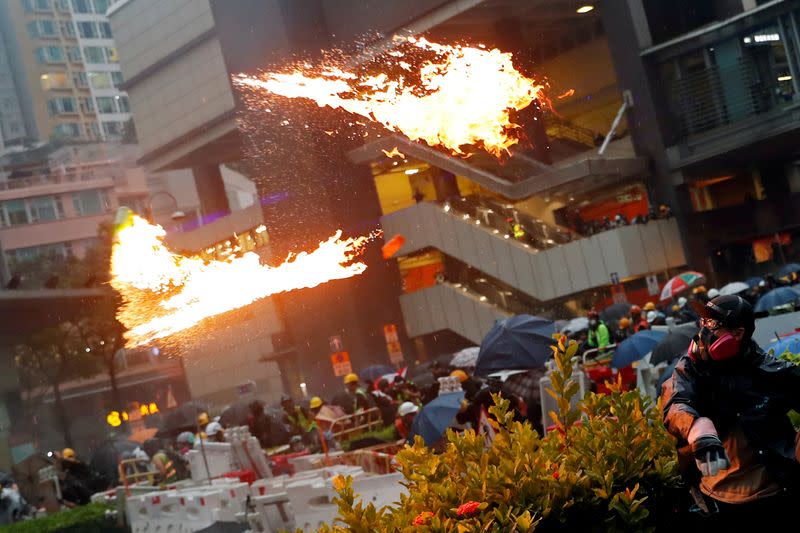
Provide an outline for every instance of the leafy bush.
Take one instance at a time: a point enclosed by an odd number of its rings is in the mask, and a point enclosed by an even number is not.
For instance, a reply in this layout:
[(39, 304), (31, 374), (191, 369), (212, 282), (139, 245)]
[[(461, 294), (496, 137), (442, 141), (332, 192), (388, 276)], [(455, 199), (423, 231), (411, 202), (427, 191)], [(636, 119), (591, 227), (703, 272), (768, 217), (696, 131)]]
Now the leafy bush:
[(609, 395), (588, 394), (574, 410), (569, 401), (579, 391), (573, 376), (572, 360), (578, 348), (574, 341), (567, 346), (562, 339), (554, 350), (558, 370), (552, 373), (552, 396), (558, 401), (558, 412), (549, 413), (557, 429), (542, 437), (527, 423), (514, 422), (508, 402), (497, 397), (490, 411), (495, 417), (496, 438), (487, 450), (482, 436), (471, 430), (463, 433), (448, 432), (445, 452), (436, 455), (419, 440), (399, 453), (397, 459), (409, 493), (395, 508), (376, 509), (372, 504), (365, 505), (354, 495), (349, 479), (337, 479), (339, 518), (335, 526), (322, 528), (321, 532), (443, 532), (620, 531), (652, 531), (674, 519), (676, 495), (681, 493), (674, 442), (663, 426), (659, 407), (635, 391), (622, 393), (618, 382)]
[(38, 519), (25, 521), (6, 526), (0, 526), (0, 533), (48, 533), (52, 532), (67, 533), (125, 533), (126, 529), (118, 527), (115, 519), (105, 516), (109, 506), (98, 504), (90, 504), (54, 514), (48, 515)]

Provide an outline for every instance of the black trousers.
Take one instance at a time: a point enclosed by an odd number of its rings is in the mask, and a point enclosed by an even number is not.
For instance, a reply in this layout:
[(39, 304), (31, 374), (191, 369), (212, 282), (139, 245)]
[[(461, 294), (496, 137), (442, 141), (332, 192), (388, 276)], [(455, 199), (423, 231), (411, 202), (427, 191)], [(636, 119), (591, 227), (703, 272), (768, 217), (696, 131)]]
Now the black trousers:
[(728, 504), (707, 498), (712, 508), (712, 514), (708, 516), (696, 516), (692, 518), (693, 531), (734, 533), (739, 532), (757, 533), (779, 531), (798, 531), (797, 518), (798, 507), (797, 492), (784, 491), (776, 495), (747, 503), (737, 504)]

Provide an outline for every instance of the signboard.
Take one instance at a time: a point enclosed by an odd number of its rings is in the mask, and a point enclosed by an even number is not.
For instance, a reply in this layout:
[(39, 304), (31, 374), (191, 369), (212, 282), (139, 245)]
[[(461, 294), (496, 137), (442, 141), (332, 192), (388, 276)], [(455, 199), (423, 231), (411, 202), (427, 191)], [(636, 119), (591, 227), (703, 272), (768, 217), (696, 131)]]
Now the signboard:
[(329, 337), (329, 342), (330, 350), (332, 353), (343, 352), (343, 343), (341, 337), (337, 335)]
[(240, 384), (236, 386), (238, 396), (241, 397), (255, 393), (256, 389), (256, 385), (254, 381), (250, 380)]
[(404, 358), (401, 346), (399, 342), (387, 342), (387, 350), (389, 354), (390, 360), (393, 365), (399, 365), (403, 362)]
[(614, 303), (627, 303), (627, 296), (624, 287), (621, 285), (614, 285), (611, 287), (612, 297)]
[(352, 368), (349, 357), (349, 353), (345, 351), (340, 351), (330, 355), (334, 376), (339, 377), (352, 373)]
[(610, 281), (612, 285), (619, 285), (620, 281), (619, 276), (617, 272), (614, 272), (610, 273)]
[(395, 324), (385, 324), (383, 330), (384, 328), (384, 334), (387, 344), (392, 342), (396, 343), (400, 341), (397, 332), (397, 328)]
[(649, 295), (655, 296), (660, 294), (659, 284), (658, 280), (657, 275), (650, 275), (646, 277), (647, 286)]

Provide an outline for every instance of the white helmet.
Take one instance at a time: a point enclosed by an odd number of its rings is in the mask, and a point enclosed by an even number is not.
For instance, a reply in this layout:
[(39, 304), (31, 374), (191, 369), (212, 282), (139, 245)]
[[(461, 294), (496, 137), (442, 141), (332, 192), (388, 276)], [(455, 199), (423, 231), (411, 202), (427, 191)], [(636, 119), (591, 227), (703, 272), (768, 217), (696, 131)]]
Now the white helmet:
[(657, 315), (656, 311), (649, 311), (646, 316), (647, 321), (648, 323), (652, 323), (656, 320), (657, 316)]
[(398, 416), (403, 417), (410, 414), (416, 414), (419, 410), (418, 406), (411, 402), (407, 401), (400, 405), (398, 412)]
[(215, 421), (212, 421), (206, 426), (205, 431), (206, 435), (209, 437), (216, 435), (219, 432), (224, 431), (220, 423)]
[(719, 290), (715, 288), (708, 289), (707, 296), (710, 300), (711, 299), (715, 298), (720, 295), (720, 294)]
[(677, 302), (680, 307), (683, 308), (687, 303), (687, 299), (684, 297), (680, 297)]

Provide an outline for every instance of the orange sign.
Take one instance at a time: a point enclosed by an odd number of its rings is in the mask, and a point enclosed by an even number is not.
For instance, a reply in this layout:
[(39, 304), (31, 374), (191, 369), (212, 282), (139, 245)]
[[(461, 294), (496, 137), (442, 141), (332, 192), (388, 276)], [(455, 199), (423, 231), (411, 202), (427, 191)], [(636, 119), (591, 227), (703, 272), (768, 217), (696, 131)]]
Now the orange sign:
[(352, 373), (352, 368), (349, 357), (349, 352), (344, 351), (333, 353), (330, 357), (333, 368), (334, 376), (339, 377)]

